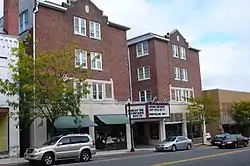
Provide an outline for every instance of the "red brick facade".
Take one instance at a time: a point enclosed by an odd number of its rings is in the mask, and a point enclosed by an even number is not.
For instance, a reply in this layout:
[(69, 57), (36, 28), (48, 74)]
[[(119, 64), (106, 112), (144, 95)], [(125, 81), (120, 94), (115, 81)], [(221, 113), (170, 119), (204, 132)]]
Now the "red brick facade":
[[(36, 15), (36, 31), (37, 49), (48, 50), (52, 50), (56, 49), (61, 48), (66, 44), (73, 42), (77, 43), (80, 48), (88, 51), (88, 52), (92, 51), (102, 53), (102, 61), (103, 71), (91, 71), (89, 74), (89, 79), (104, 80), (108, 80), (112, 79), (114, 83), (114, 96), (116, 100), (126, 100), (130, 97), (129, 84), (129, 78), (128, 55), (126, 39), (126, 30), (130, 29), (128, 28), (108, 22), (108, 17), (104, 16), (102, 11), (95, 6), (90, 0), (82, 0), (74, 2), (70, 5), (64, 5), (64, 7), (68, 9), (65, 11), (55, 9), (41, 5), (39, 5), (39, 9)], [(86, 19), (87, 26), (86, 27), (87, 36), (74, 35), (74, 16)], [(100, 23), (101, 31), (101, 40), (95, 39), (91, 39), (89, 36), (89, 21), (94, 21)], [(90, 57), (88, 57), (88, 67), (90, 70), (91, 61)], [(89, 6), (89, 12), (85, 12), (85, 5)], [(73, 52), (71, 57), (74, 58)]]
[[(152, 94), (152, 97), (157, 97), (158, 101), (166, 100), (170, 100), (170, 87), (187, 88), (194, 89), (194, 95), (198, 97), (201, 93), (201, 80), (199, 58), (199, 50), (194, 49), (189, 47), (188, 43), (182, 35), (181, 35), (177, 29), (176, 31), (170, 34), (170, 36), (162, 36), (150, 34), (157, 37), (151, 37), (144, 41), (148, 41), (149, 55), (137, 58), (136, 55), (136, 44), (143, 41), (133, 43), (132, 41), (139, 41), (143, 35), (129, 40), (128, 41), (131, 63), (131, 70), (133, 98), (134, 102), (139, 100), (139, 90), (150, 90)], [(178, 81), (174, 80), (174, 67), (185, 68), (188, 70), (188, 82)], [(137, 68), (147, 65), (150, 66), (150, 71), (151, 79), (142, 81), (138, 81)], [(172, 57), (172, 43), (185, 48), (186, 52), (187, 59), (185, 60), (178, 58)], [(179, 37), (179, 41), (177, 41), (177, 34)], [(146, 33), (145, 36), (149, 36)]]

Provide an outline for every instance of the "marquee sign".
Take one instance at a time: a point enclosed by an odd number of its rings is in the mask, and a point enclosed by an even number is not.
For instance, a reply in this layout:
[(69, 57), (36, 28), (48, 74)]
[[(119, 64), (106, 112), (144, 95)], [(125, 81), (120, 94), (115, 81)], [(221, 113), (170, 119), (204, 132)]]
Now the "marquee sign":
[[(167, 103), (147, 103), (143, 104), (130, 104), (130, 106), (131, 119), (142, 119), (159, 118), (169, 118), (170, 116), (170, 105)], [(129, 118), (129, 107), (127, 104), (126, 107), (126, 114)]]

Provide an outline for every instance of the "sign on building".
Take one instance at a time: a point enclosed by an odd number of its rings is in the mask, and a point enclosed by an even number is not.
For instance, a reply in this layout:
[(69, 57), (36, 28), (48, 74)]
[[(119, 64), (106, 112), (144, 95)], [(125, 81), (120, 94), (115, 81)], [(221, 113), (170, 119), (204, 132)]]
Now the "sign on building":
[(142, 119), (159, 118), (166, 118), (170, 117), (170, 105), (167, 103), (162, 103), (164, 104), (158, 103), (147, 103), (143, 104), (131, 104), (129, 109), (127, 104), (126, 107), (126, 113), (129, 118), (129, 110), (130, 110), (131, 115), (131, 119)]

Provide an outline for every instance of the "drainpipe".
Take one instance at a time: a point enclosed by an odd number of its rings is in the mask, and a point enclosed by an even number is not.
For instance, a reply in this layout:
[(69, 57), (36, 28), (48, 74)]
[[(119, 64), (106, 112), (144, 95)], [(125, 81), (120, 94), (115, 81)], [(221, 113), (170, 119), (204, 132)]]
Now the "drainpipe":
[(131, 69), (130, 55), (129, 48), (128, 49), (128, 58), (129, 72), (129, 82), (130, 86), (129, 84), (130, 88), (130, 98), (132, 103), (133, 103), (133, 99), (132, 88), (132, 82)]
[[(35, 3), (35, 9), (34, 7), (32, 18), (33, 16), (32, 20), (33, 18), (33, 37), (32, 35), (33, 39), (33, 62), (35, 67), (36, 63), (36, 42), (35, 44), (36, 40), (36, 33), (35, 35), (36, 29), (36, 21), (35, 16), (36, 18), (36, 14), (38, 11), (38, 7), (39, 3), (38, 0), (36, 0)], [(36, 127), (37, 125), (36, 120), (34, 120), (34, 124), (33, 131), (34, 135), (33, 136), (34, 140), (33, 144), (36, 145), (37, 137), (36, 131)], [(34, 97), (35, 95), (35, 85), (34, 87)], [(34, 71), (34, 76), (35, 74), (35, 69)], [(35, 106), (35, 101), (34, 103), (34, 108)], [(34, 109), (33, 111), (35, 111)], [(35, 77), (34, 78), (35, 80)]]

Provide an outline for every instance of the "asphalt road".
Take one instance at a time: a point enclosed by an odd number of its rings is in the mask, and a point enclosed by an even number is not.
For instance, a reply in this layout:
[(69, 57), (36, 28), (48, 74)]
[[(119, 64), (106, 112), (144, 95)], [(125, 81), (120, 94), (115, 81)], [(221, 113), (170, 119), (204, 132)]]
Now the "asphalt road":
[(206, 166), (250, 166), (250, 148), (228, 149), (219, 149), (216, 147), (198, 147), (200, 148), (195, 148), (189, 151), (167, 152), (148, 152), (132, 153), (106, 157), (108, 156), (102, 156), (95, 157), (92, 161), (85, 163), (79, 162), (66, 164), (62, 164), (62, 166), (121, 166), (196, 166), (194, 165), (201, 166), (199, 165)]

